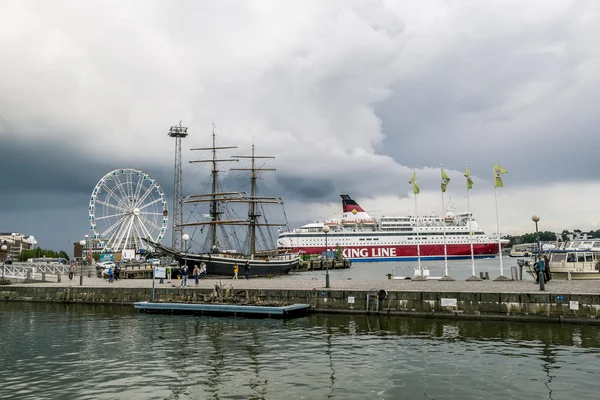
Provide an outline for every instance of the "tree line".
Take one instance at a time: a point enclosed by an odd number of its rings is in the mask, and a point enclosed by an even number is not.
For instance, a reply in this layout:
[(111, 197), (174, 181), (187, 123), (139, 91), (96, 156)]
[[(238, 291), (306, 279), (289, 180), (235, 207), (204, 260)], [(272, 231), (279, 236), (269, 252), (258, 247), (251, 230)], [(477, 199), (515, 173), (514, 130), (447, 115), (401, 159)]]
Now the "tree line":
[[(578, 229), (572, 231), (564, 230), (557, 236), (557, 232), (545, 231), (539, 231), (539, 240), (542, 242), (556, 242), (558, 237), (558, 241), (568, 241), (570, 235), (583, 237), (583, 234), (587, 234), (587, 238), (600, 238), (600, 229), (584, 232)], [(517, 236), (508, 235), (504, 238), (509, 239), (509, 243), (507, 246), (512, 246), (516, 244), (534, 243), (538, 240), (535, 232)]]
[(70, 259), (66, 252), (62, 250), (58, 252), (51, 250), (47, 249), (35, 248), (36, 249), (23, 250), (19, 256), (18, 261), (24, 262), (31, 258), (44, 258), (42, 257), (51, 258), (62, 258), (68, 260)]

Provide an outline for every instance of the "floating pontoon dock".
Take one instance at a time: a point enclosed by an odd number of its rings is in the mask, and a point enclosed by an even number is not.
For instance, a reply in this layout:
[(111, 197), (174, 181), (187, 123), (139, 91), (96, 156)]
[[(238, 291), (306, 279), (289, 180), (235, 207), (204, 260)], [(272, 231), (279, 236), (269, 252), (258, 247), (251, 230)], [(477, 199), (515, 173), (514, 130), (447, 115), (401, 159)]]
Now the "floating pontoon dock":
[(141, 302), (135, 302), (133, 306), (141, 312), (150, 313), (175, 314), (219, 315), (258, 317), (269, 317), (286, 318), (306, 315), (310, 306), (307, 304), (296, 304), (285, 306), (261, 306), (218, 304), (201, 304), (179, 303), (163, 303)]

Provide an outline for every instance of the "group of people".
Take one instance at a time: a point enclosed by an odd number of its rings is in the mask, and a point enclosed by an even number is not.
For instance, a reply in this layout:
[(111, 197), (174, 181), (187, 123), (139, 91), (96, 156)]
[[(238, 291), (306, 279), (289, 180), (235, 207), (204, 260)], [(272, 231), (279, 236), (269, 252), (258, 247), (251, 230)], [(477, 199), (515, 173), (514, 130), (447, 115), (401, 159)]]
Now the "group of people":
[(114, 268), (111, 265), (108, 269), (107, 276), (108, 274), (108, 282), (111, 283), (115, 281), (116, 280), (121, 280), (121, 275), (120, 277), (121, 269), (120, 264), (116, 264)]
[[(196, 288), (199, 284), (199, 280), (203, 280), (206, 278), (207, 270), (206, 263), (202, 262), (200, 266), (194, 264), (194, 268), (192, 272), (192, 275), (194, 278)], [(190, 273), (189, 269), (186, 264), (180, 269), (181, 279), (181, 287), (188, 287), (188, 280)], [(250, 270), (251, 268), (249, 259), (244, 263), (243, 267), (245, 279), (249, 279)], [(233, 268), (234, 275), (233, 279), (238, 279), (239, 267), (236, 263)]]
[[(199, 266), (194, 264), (194, 268), (191, 273), (194, 279), (196, 288), (199, 284), (199, 280), (203, 280), (206, 278), (207, 270), (206, 263), (202, 262)], [(188, 280), (190, 273), (190, 271), (186, 264), (180, 269), (181, 281), (180, 287), (188, 287)], [(251, 268), (249, 259), (243, 264), (243, 270), (245, 279), (249, 279), (250, 271)], [(234, 275), (233, 279), (238, 279), (239, 267), (236, 263), (233, 268)]]
[[(194, 268), (192, 272), (192, 276), (194, 277), (195, 285), (197, 288), (200, 279), (204, 280), (206, 276), (206, 265), (203, 261), (200, 266), (194, 265)], [(181, 279), (181, 287), (188, 287), (189, 268), (185, 265), (180, 269)]]
[[(249, 279), (250, 265), (250, 263), (248, 259), (243, 266), (244, 270), (245, 279)], [(233, 268), (233, 270), (234, 274), (233, 279), (237, 280), (238, 279), (239, 267), (237, 263), (236, 263)]]
[(539, 283), (540, 275), (542, 275), (545, 283), (547, 283), (551, 278), (549, 261), (547, 257), (538, 255), (536, 263), (534, 265), (534, 270), (536, 274), (536, 283)]

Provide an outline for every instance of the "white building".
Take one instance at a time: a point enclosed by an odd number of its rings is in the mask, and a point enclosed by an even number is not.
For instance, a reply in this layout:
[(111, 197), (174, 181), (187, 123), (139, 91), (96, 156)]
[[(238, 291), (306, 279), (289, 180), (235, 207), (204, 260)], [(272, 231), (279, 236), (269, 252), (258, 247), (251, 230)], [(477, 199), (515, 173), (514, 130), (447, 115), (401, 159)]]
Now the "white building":
[(12, 232), (6, 233), (0, 232), (0, 249), (4, 244), (7, 248), (6, 252), (0, 250), (0, 260), (3, 260), (9, 256), (14, 260), (18, 258), (18, 257), (24, 250), (28, 250), (34, 247), (38, 243), (33, 236), (26, 236), (22, 233)]

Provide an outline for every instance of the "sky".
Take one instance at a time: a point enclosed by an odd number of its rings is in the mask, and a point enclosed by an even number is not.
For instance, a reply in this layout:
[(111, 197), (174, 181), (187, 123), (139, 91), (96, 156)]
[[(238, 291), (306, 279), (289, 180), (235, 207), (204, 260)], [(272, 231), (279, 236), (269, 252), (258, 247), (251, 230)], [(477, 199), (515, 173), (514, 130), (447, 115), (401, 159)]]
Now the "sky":
[[(39, 247), (69, 251), (89, 230), (87, 205), (93, 188), (106, 173), (119, 168), (137, 168), (157, 179), (172, 204), (174, 140), (167, 136), (169, 127), (182, 121), (189, 133), (182, 146), (184, 195), (200, 191), (208, 173), (206, 166), (187, 163), (202, 156), (189, 149), (209, 145), (214, 123), (219, 143), (238, 146), (237, 153), (247, 154), (253, 142), (258, 153), (277, 157), (266, 164), (278, 171), (264, 175), (265, 193), (284, 197), (290, 227), (341, 216), (340, 194), (349, 194), (372, 216), (414, 213), (415, 201), (409, 180), (415, 169), (421, 190), (417, 198), (418, 213), (441, 212), (440, 166), (451, 176), (444, 202), (452, 201), (459, 212), (468, 210), (464, 163), (468, 163), (475, 184), (469, 194), (471, 210), (486, 233), (521, 234), (535, 231), (531, 216), (540, 215), (539, 230), (600, 229), (600, 136), (597, 131), (600, 124), (600, 3), (592, 0), (472, 1), (331, 0), (273, 1), (14, 1), (0, 0), (0, 232), (19, 232), (36, 237)], [(504, 187), (494, 190), (493, 163), (506, 167)]]

